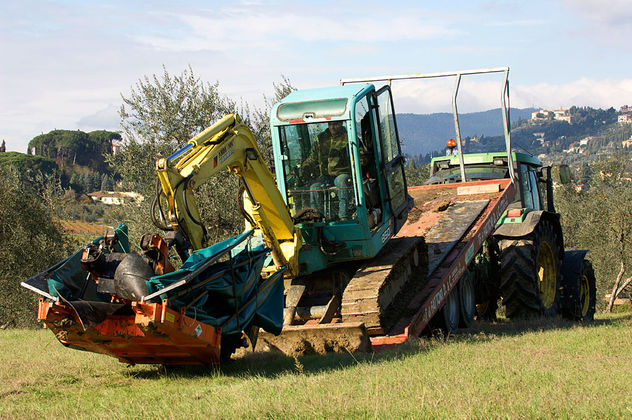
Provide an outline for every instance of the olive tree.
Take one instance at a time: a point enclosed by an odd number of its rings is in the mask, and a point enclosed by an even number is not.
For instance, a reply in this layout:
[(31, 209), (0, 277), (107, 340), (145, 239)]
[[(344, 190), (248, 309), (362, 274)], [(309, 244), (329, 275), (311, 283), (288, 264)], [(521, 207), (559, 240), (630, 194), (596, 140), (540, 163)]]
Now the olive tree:
[[(180, 75), (170, 75), (163, 66), (162, 74), (142, 77), (131, 89), (129, 93), (122, 95), (123, 101), (120, 112), (124, 138), (122, 152), (108, 157), (109, 161), (123, 181), (123, 188), (133, 189), (147, 197), (143, 203), (130, 205), (126, 210), (126, 221), (130, 226), (130, 231), (136, 236), (155, 229), (149, 220), (149, 205), (156, 193), (155, 163), (158, 158), (169, 156), (194, 136), (228, 113), (237, 112), (254, 133), (267, 161), (271, 161), (271, 153), (269, 123), (269, 111), (273, 102), (293, 89), (288, 79), (284, 78), (282, 82), (274, 85), (275, 92), (272, 99), (265, 98), (264, 109), (252, 109), (246, 104), (236, 102), (220, 94), (218, 82), (212, 84), (202, 81), (189, 66)], [(196, 189), (196, 196), (204, 224), (213, 240), (218, 240), (239, 232), (243, 227), (243, 219), (235, 202), (239, 188), (238, 178), (225, 172)]]
[(39, 196), (21, 183), (15, 171), (7, 168), (0, 168), (0, 175), (0, 244), (0, 315), (0, 328), (9, 326), (22, 327), (35, 325), (35, 319), (37, 304), (37, 295), (19, 286), (20, 282), (44, 270), (67, 255), (66, 243), (59, 227), (54, 219), (51, 207), (46, 204), (46, 199)]
[[(602, 296), (611, 292), (611, 301), (632, 282), (632, 182), (630, 178), (629, 157), (622, 155), (596, 162), (591, 165), (588, 191), (577, 192), (571, 187), (560, 188), (556, 192), (556, 207), (561, 214), (566, 247), (570, 249), (584, 248), (590, 250), (589, 257), (593, 263), (597, 280), (598, 295)], [(605, 304), (603, 300), (598, 300), (601, 306)]]

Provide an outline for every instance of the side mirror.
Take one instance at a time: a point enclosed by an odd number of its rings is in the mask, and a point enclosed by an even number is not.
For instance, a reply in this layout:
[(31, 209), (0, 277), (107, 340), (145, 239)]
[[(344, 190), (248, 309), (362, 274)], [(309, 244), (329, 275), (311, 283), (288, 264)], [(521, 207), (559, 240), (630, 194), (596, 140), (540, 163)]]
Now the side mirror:
[(570, 169), (568, 165), (563, 164), (561, 165), (556, 165), (552, 166), (552, 172), (553, 182), (565, 185), (571, 183), (571, 174)]

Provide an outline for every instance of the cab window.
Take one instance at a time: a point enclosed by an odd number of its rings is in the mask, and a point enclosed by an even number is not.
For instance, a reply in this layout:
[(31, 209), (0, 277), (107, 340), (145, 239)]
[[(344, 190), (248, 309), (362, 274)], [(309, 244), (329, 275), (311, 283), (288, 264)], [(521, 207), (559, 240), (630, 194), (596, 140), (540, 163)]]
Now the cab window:
[(315, 210), (322, 215), (325, 221), (352, 219), (356, 217), (356, 210), (349, 153), (346, 121), (332, 121), (328, 122), (293, 124), (280, 127), (279, 131), (286, 185), (287, 200), (291, 215), (295, 216), (304, 210), (310, 209)]

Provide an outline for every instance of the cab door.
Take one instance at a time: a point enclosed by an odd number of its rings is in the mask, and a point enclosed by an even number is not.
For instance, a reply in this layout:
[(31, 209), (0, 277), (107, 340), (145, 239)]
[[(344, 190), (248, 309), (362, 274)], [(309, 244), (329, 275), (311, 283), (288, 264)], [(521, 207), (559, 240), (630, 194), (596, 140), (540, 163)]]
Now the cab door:
[(407, 193), (407, 188), (404, 171), (404, 157), (402, 156), (390, 87), (386, 85), (376, 92), (377, 112), (377, 119), (382, 161), (382, 166), (388, 193), (388, 202), (395, 221), (393, 234), (396, 233), (406, 220), (408, 211), (412, 207), (412, 202)]

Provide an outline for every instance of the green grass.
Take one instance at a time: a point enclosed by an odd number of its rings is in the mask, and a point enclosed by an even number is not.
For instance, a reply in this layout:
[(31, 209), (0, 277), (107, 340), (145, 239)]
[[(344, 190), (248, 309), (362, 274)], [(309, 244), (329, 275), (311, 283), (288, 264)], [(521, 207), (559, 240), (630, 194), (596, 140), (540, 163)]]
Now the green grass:
[(339, 354), (293, 358), (267, 354), (251, 354), (219, 369), (189, 368), (175, 371), (156, 366), (126, 366), (109, 357), (67, 349), (57, 342), (49, 330), (0, 330), (0, 417), (17, 418), (29, 417), (146, 418), (368, 418), (577, 418), (632, 417), (632, 403), (629, 396), (632, 375), (632, 317), (629, 313), (600, 318), (594, 324), (578, 325), (559, 320), (540, 322), (480, 324), (464, 333), (447, 339), (421, 339), (396, 349), (375, 354)]

